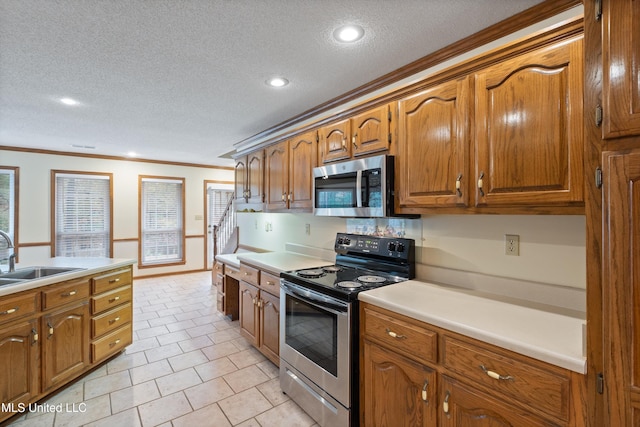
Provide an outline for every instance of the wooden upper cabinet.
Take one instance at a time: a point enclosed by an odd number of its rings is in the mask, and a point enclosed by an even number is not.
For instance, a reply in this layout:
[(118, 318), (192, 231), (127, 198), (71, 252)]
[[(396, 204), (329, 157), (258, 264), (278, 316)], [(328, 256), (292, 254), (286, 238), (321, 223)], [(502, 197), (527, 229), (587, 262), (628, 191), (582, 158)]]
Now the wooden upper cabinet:
[(469, 135), (468, 128), (470, 108), (470, 78), (467, 77), (456, 81), (451, 81), (399, 100), (398, 149), (399, 153), (396, 166), (396, 175), (400, 207), (467, 206), (469, 198), (469, 180), (468, 173)]
[(632, 0), (611, 0), (603, 2), (603, 49), (602, 53), (603, 65), (603, 138), (609, 138), (634, 135), (640, 135), (640, 2)]
[(395, 103), (391, 103), (378, 107), (329, 125), (322, 128), (320, 134), (320, 158), (322, 163), (327, 163), (389, 150), (391, 140), (391, 129), (392, 109)]
[(312, 170), (317, 164), (317, 131), (311, 131), (297, 136), (289, 140), (267, 147), (265, 161), (265, 176), (266, 209), (272, 211), (287, 209), (293, 209), (312, 210), (313, 184)]
[(376, 109), (357, 115), (351, 119), (352, 137), (351, 136), (352, 154), (354, 157), (368, 154), (375, 152), (387, 150), (390, 144), (390, 131), (391, 113), (389, 105), (385, 105)]
[(287, 208), (288, 204), (289, 184), (289, 173), (288, 169), (289, 161), (289, 145), (288, 141), (284, 141), (275, 145), (266, 148), (265, 163), (265, 200), (266, 204), (265, 208), (268, 210), (274, 210)]
[(346, 119), (321, 128), (320, 147), (320, 155), (323, 163), (324, 163), (351, 158), (351, 147), (350, 138), (351, 132), (349, 119)]
[(235, 172), (235, 189), (236, 205), (239, 207), (244, 204), (259, 204), (263, 203), (264, 158), (264, 150), (260, 150), (236, 159)]
[(582, 102), (583, 60), (582, 35), (519, 55), (475, 73), (475, 120), (476, 164), (475, 177), (477, 181), (476, 205), (566, 205), (583, 201), (583, 123)]

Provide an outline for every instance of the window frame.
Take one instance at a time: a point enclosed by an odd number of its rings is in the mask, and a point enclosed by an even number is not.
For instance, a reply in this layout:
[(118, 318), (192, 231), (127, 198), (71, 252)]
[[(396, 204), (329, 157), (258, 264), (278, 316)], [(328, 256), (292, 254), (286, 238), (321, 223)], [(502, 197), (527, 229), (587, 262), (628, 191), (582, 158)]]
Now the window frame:
[[(139, 238), (138, 249), (138, 269), (164, 267), (169, 266), (182, 265), (186, 264), (186, 186), (184, 177), (176, 177), (149, 175), (139, 175), (138, 186), (138, 234)], [(181, 193), (180, 200), (181, 206), (179, 210), (181, 217), (181, 249), (180, 259), (172, 260), (168, 260), (157, 262), (145, 262), (143, 255), (144, 255), (144, 217), (144, 204), (143, 181), (164, 182), (179, 182), (181, 185)]]
[[(12, 237), (14, 246), (13, 251), (15, 255), (15, 261), (19, 263), (19, 172), (20, 168), (12, 166), (0, 166), (0, 170), (13, 172), (13, 210), (12, 230), (2, 230), (8, 232)], [(10, 202), (10, 207), (11, 205), (11, 199)]]
[(113, 258), (113, 243), (114, 239), (113, 234), (114, 230), (113, 229), (113, 173), (88, 171), (53, 170), (51, 170), (51, 222), (50, 226), (51, 232), (51, 257), (56, 258), (57, 226), (57, 179), (56, 181), (57, 175), (74, 175), (90, 177), (91, 176), (100, 176), (108, 178), (109, 186), (109, 223), (109, 235), (108, 242), (109, 258)]

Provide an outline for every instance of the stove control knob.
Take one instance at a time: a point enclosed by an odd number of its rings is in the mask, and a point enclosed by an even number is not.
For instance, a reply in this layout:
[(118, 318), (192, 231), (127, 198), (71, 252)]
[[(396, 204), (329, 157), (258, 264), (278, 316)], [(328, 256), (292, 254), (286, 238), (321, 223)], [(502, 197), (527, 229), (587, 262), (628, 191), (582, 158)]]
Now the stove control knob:
[(349, 238), (344, 238), (344, 244), (349, 245), (351, 242)]
[(337, 240), (337, 244), (341, 245), (342, 244), (344, 243), (344, 239), (341, 237), (340, 236)]
[(402, 243), (398, 243), (397, 246), (397, 251), (400, 252), (404, 252), (405, 249), (405, 245)]
[(392, 242), (388, 243), (387, 249), (391, 252), (392, 252), (396, 250), (396, 244), (395, 242)]

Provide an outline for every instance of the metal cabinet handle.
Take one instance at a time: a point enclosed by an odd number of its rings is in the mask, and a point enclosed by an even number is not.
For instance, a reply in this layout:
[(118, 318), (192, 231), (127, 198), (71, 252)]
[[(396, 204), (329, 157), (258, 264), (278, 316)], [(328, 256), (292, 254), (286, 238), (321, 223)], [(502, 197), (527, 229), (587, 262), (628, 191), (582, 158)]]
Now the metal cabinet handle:
[(267, 281), (266, 284), (266, 285), (273, 286), (275, 285), (275, 283), (271, 281)]
[(19, 309), (19, 307), (16, 307), (12, 308), (2, 312), (0, 312), (0, 315), (5, 315), (12, 314), (18, 311)]
[(34, 328), (32, 328), (32, 345), (34, 345), (38, 342), (39, 338), (39, 336), (37, 330)]
[(355, 133), (352, 138), (352, 143), (355, 149), (358, 149), (358, 145), (356, 143), (357, 137), (357, 133)]
[(113, 279), (109, 280), (109, 282), (110, 284), (119, 282), (120, 280), (120, 278), (115, 278), (117, 279)]
[(427, 389), (429, 384), (429, 382), (427, 378), (424, 382), (423, 387), (421, 392), (421, 396), (422, 400), (426, 403), (428, 403), (427, 393)]
[(345, 151), (347, 150), (346, 145), (346, 137), (342, 139), (342, 150)]
[(120, 339), (116, 339), (115, 341), (110, 343), (109, 346), (112, 347), (119, 344), (121, 341)]
[(455, 186), (458, 197), (460, 197), (462, 196), (461, 187), (461, 180), (463, 175), (461, 173), (457, 175), (456, 184)]
[(505, 376), (499, 374), (493, 371), (487, 369), (484, 365), (480, 365), (480, 369), (486, 374), (490, 377), (497, 380), (508, 380), (513, 381), (516, 379), (515, 378), (509, 375)]
[(285, 201), (286, 193), (283, 192), (281, 198), (281, 200), (284, 202)]
[(482, 170), (478, 179), (477, 185), (480, 192), (480, 195), (484, 197), (485, 195), (483, 187), (483, 183), (484, 173)]
[(52, 337), (54, 333), (54, 329), (50, 322), (50, 321), (47, 322), (48, 330), (48, 337), (46, 338), (50, 338)]
[(111, 320), (109, 320), (109, 324), (113, 324), (119, 321), (120, 319), (120, 317), (117, 317)]
[(450, 416), (449, 409), (449, 403), (450, 393), (447, 389), (446, 393), (445, 398), (443, 402), (443, 410), (444, 414), (448, 417)]
[(404, 335), (401, 335), (396, 333), (392, 331), (388, 328), (386, 328), (386, 333), (390, 336), (397, 339), (404, 339), (408, 338)]
[(66, 297), (73, 296), (77, 294), (77, 291), (75, 290), (72, 291), (64, 293), (61, 294), (61, 297)]
[(116, 297), (109, 299), (109, 303), (111, 303), (119, 300), (120, 298), (120, 296), (116, 296)]
[(287, 200), (291, 201), (292, 199), (292, 193), (289, 193), (287, 197)]

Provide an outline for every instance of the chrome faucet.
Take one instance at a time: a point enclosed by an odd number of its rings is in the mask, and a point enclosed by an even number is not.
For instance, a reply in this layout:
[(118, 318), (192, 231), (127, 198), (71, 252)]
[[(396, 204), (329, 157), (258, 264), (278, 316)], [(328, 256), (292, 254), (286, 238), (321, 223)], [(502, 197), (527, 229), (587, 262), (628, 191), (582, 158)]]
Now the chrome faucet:
[(13, 248), (13, 252), (9, 257), (9, 272), (14, 272), (15, 270), (15, 248), (10, 236), (5, 232), (1, 230), (0, 231), (0, 236), (4, 237), (4, 238), (7, 242), (7, 247), (8, 249)]

